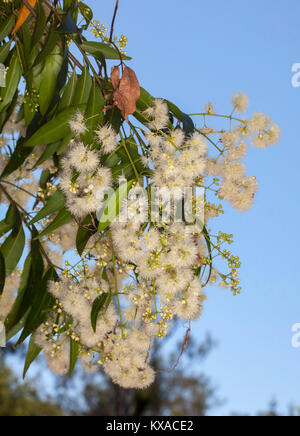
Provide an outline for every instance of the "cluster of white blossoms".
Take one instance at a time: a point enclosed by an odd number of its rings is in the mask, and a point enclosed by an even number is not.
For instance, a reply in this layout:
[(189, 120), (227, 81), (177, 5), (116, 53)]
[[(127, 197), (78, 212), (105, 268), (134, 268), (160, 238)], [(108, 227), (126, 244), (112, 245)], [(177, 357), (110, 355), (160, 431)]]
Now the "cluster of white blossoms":
[[(135, 159), (129, 157), (135, 179), (131, 180), (131, 190), (121, 205), (119, 213), (105, 230), (98, 232), (96, 214), (105, 204), (108, 189), (117, 189), (117, 177), (125, 183), (127, 179), (118, 172), (113, 178), (112, 169), (105, 166), (106, 161), (124, 147), (124, 155), (131, 155), (124, 140), (125, 128), (118, 136), (110, 125), (100, 126), (94, 133), (94, 138), (89, 145), (83, 142), (87, 129), (85, 118), (79, 111), (69, 123), (74, 137), (60, 161), (59, 169), (53, 169), (53, 184), (43, 191), (36, 187), (38, 209), (58, 186), (66, 196), (66, 206), (75, 219), (42, 238), (41, 243), (47, 255), (60, 272), (59, 281), (49, 283), (49, 291), (56, 301), (47, 319), (34, 334), (35, 342), (43, 351), (51, 369), (61, 375), (68, 374), (71, 364), (72, 344), (76, 344), (80, 361), (87, 371), (94, 371), (101, 367), (116, 383), (125, 388), (143, 389), (153, 382), (155, 374), (151, 364), (151, 348), (155, 340), (166, 336), (172, 325), (173, 320), (178, 318), (188, 324), (200, 317), (206, 297), (205, 286), (216, 283), (236, 294), (241, 290), (238, 274), (241, 261), (223, 246), (232, 243), (232, 235), (221, 232), (214, 234), (207, 226), (208, 222), (223, 213), (221, 201), (226, 200), (237, 210), (246, 211), (252, 206), (258, 187), (257, 178), (248, 176), (243, 160), (247, 154), (250, 143), (261, 149), (274, 144), (280, 139), (280, 128), (263, 114), (257, 112), (251, 120), (234, 117), (234, 112), (243, 113), (249, 105), (246, 94), (234, 94), (233, 99), (233, 112), (228, 116), (216, 114), (213, 104), (207, 104), (204, 112), (198, 115), (203, 118), (203, 125), (189, 134), (181, 128), (180, 119), (175, 127), (165, 100), (157, 99), (142, 115), (149, 121), (143, 128), (130, 125), (130, 140), (136, 139), (140, 159), (146, 171), (141, 176), (134, 165)], [(202, 218), (189, 223), (184, 212), (179, 223), (174, 209), (166, 220), (160, 204), (158, 218), (153, 220), (150, 211), (152, 188), (157, 188), (163, 205), (172, 193), (172, 205), (181, 205), (187, 188), (192, 188), (192, 205), (197, 204), (198, 191), (205, 192)], [(27, 159), (19, 175), (13, 174), (11, 180), (10, 192), (17, 204), (26, 205), (12, 190), (24, 192), (24, 182), (36, 162), (44, 151), (43, 147)], [(63, 254), (71, 252), (74, 259), (78, 227), (92, 232), (85, 248), (75, 265), (65, 260), (65, 267), (60, 269)], [(7, 283), (0, 304), (0, 321), (5, 319), (14, 300), (18, 276), (13, 275)], [(214, 261), (218, 256), (227, 262), (229, 271), (221, 274)], [(221, 120), (229, 123), (229, 128), (211, 128), (207, 120)], [(44, 230), (56, 215), (52, 215), (39, 224), (39, 229)], [(9, 157), (6, 150), (0, 154), (2, 170)], [(93, 325), (92, 316), (97, 302), (102, 302)], [(82, 223), (88, 215), (92, 220), (88, 228)], [(49, 160), (40, 165), (39, 169), (50, 168)], [(199, 216), (197, 208), (192, 211), (192, 218)]]
[[(70, 211), (75, 217), (80, 219), (85, 217), (89, 214), (96, 212), (104, 201), (107, 190), (110, 186), (112, 177), (110, 169), (100, 165), (100, 154), (98, 150), (92, 150), (80, 141), (80, 135), (86, 131), (83, 115), (79, 112), (70, 123), (72, 131), (77, 135), (70, 145), (70, 149), (62, 162), (62, 171), (60, 175), (60, 187), (66, 196), (67, 200), (67, 206)], [(117, 136), (110, 127), (102, 127), (97, 133), (97, 139), (103, 153), (107, 153), (113, 151), (117, 145)]]

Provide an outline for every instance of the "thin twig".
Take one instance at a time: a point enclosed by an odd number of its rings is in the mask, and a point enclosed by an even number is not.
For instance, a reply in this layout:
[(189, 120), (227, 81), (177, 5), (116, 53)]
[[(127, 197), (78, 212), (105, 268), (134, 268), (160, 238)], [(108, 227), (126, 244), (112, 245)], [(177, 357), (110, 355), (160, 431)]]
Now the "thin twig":
[(110, 40), (109, 38), (110, 43), (113, 43), (113, 39), (114, 27), (115, 22), (118, 9), (119, 4), (119, 0), (116, 0), (116, 3), (113, 17), (111, 27), (110, 36)]

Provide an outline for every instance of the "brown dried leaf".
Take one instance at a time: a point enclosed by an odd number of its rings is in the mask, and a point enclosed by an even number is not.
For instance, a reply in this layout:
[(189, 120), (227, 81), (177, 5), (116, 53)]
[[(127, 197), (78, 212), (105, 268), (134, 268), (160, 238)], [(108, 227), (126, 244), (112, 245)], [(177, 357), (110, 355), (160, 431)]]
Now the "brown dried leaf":
[[(139, 82), (134, 71), (126, 66), (123, 73), (121, 80), (117, 89), (116, 88), (113, 97), (114, 105), (118, 107), (120, 110), (124, 118), (128, 123), (128, 116), (136, 111), (136, 104), (140, 96), (140, 87)], [(114, 74), (114, 80), (116, 76), (116, 70), (111, 74)]]
[(114, 90), (118, 89), (120, 76), (120, 71), (118, 66), (113, 66), (111, 70), (111, 80)]

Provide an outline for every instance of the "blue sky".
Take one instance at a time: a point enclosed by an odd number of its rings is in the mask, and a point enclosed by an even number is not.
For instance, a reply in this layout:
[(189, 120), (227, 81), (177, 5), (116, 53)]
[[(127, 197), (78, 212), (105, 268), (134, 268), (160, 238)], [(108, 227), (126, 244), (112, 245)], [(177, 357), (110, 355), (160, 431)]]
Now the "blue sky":
[[(213, 414), (227, 414), (233, 411), (252, 413), (264, 409), (274, 395), (285, 409), (291, 402), (300, 407), (300, 350), (291, 347), (292, 325), (300, 320), (300, 299), (297, 273), (299, 239), (298, 226), (300, 214), (298, 180), (299, 153), (300, 89), (291, 86), (292, 65), (300, 61), (300, 4), (298, 0), (250, 0), (212, 0), (208, 2), (196, 0), (152, 0), (148, 2), (137, 0), (120, 0), (120, 9), (115, 29), (117, 34), (124, 33), (129, 39), (128, 54), (134, 58), (130, 65), (136, 70), (142, 85), (154, 95), (171, 100), (188, 113), (197, 112), (208, 102), (215, 102), (220, 113), (229, 113), (231, 95), (237, 91), (245, 91), (251, 100), (250, 113), (258, 110), (268, 114), (282, 127), (282, 140), (278, 146), (263, 151), (252, 148), (246, 162), (250, 175), (256, 175), (260, 183), (260, 189), (254, 208), (246, 215), (228, 209), (225, 216), (220, 219), (220, 229), (235, 234), (234, 251), (241, 257), (243, 264), (241, 275), (243, 286), (243, 294), (235, 298), (227, 292), (212, 288), (208, 290), (208, 299), (203, 317), (192, 328), (200, 339), (208, 330), (220, 344), (202, 367), (219, 388), (219, 395), (227, 400), (223, 407), (213, 410)], [(99, 20), (109, 26), (115, 1), (86, 0)]]

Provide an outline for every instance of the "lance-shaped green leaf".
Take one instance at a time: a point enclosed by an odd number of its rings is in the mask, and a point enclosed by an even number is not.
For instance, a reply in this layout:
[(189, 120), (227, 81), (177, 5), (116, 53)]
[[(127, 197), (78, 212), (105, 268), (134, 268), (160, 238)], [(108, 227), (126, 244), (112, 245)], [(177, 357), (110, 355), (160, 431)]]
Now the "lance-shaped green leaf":
[(76, 364), (78, 360), (79, 350), (79, 346), (78, 342), (70, 338), (70, 363), (69, 374), (69, 378), (71, 378), (75, 369)]
[(57, 281), (58, 277), (54, 268), (50, 267), (46, 272), (43, 277), (41, 282), (38, 287), (36, 287), (29, 315), (27, 317), (23, 331), (18, 341), (18, 345), (19, 344), (23, 343), (27, 337), (35, 331), (46, 319), (49, 312), (55, 303), (55, 299), (48, 291), (48, 285), (49, 281)]
[(38, 2), (38, 6), (37, 10), (38, 16), (36, 22), (35, 27), (32, 38), (32, 47), (34, 47), (41, 39), (45, 31), (47, 20), (47, 19), (44, 8), (41, 2)]
[(46, 217), (56, 212), (62, 210), (65, 205), (65, 198), (63, 194), (60, 190), (58, 190), (48, 199), (46, 204), (31, 221), (30, 224), (33, 224)]
[(0, 31), (0, 41), (1, 43), (4, 39), (6, 37), (10, 34), (13, 28), (15, 23), (15, 19), (14, 15), (9, 16), (2, 25)]
[(193, 120), (186, 114), (182, 112), (181, 115), (181, 117), (182, 127), (186, 135), (186, 137), (188, 137), (193, 134), (195, 130), (195, 126)]
[(48, 145), (43, 153), (35, 165), (34, 168), (36, 168), (46, 161), (52, 156), (54, 155), (58, 148), (60, 144), (60, 140), (56, 142)]
[(62, 139), (57, 149), (56, 153), (59, 155), (60, 155), (64, 152), (65, 148), (69, 145), (72, 140), (76, 136), (75, 133), (71, 132), (70, 132)]
[(23, 318), (26, 311), (20, 310), (23, 302), (24, 295), (26, 291), (28, 284), (29, 278), (34, 279), (31, 275), (31, 254), (29, 254), (26, 259), (24, 264), (19, 288), (17, 297), (13, 306), (9, 314), (6, 319), (5, 324), (6, 329), (8, 335), (12, 330)]
[(85, 67), (83, 72), (80, 77), (77, 84), (76, 89), (74, 96), (73, 104), (74, 106), (78, 106), (83, 104), (87, 104), (89, 97), (92, 85), (92, 80), (91, 76), (87, 67)]
[(0, 112), (9, 104), (10, 104), (15, 94), (19, 84), (21, 77), (22, 73), (22, 69), (19, 57), (17, 51), (15, 50), (11, 59), (8, 71), (6, 77), (6, 87), (0, 89)]
[[(116, 60), (120, 59), (120, 56), (117, 50), (111, 46), (107, 44), (98, 42), (85, 42), (81, 44), (81, 48), (90, 54), (102, 61), (102, 58)], [(132, 58), (122, 54), (122, 59), (125, 60), (131, 60)]]
[[(31, 244), (31, 249), (30, 254), (26, 260), (25, 264), (26, 268), (26, 275), (24, 272), (25, 267), (24, 268), (21, 280), (21, 285), (17, 299), (17, 304), (15, 308), (14, 318), (15, 322), (19, 322), (27, 313), (30, 309), (33, 302), (36, 297), (36, 293), (39, 292), (39, 288), (36, 283), (41, 284), (44, 270), (44, 263), (43, 258), (41, 254), (41, 249), (40, 242), (32, 239)], [(33, 237), (38, 233), (34, 232)], [(29, 269), (29, 275), (28, 272), (28, 267)], [(27, 317), (26, 320), (27, 323)]]
[(111, 194), (105, 203), (105, 204), (98, 213), (97, 217), (99, 221), (98, 232), (105, 230), (115, 218), (119, 215), (122, 205), (123, 201), (127, 198), (129, 192), (134, 182), (132, 179), (131, 181), (123, 183), (120, 186), (116, 191), (112, 191)]
[(75, 114), (78, 109), (81, 109), (76, 107), (72, 107), (64, 110), (47, 123), (40, 128), (32, 137), (25, 142), (24, 147), (31, 147), (49, 144), (51, 144), (66, 137), (71, 131), (70, 129), (69, 122)]
[(203, 234), (206, 244), (208, 252), (208, 256), (210, 260), (208, 277), (207, 278), (206, 283), (202, 286), (207, 286), (210, 280), (212, 272), (213, 259), (212, 256), (212, 250), (210, 236), (207, 229), (204, 224), (198, 217), (192, 216), (195, 220), (195, 223), (197, 228), (199, 232), (199, 234)]
[(6, 336), (7, 342), (16, 336), (24, 327), (29, 311), (27, 311), (27, 312), (21, 320), (16, 324), (13, 327), (9, 332), (6, 332)]
[(7, 232), (13, 228), (15, 224), (20, 218), (18, 215), (18, 211), (14, 205), (10, 205), (10, 206), (6, 214), (6, 216), (4, 220), (0, 222), (0, 237), (7, 233)]
[(18, 169), (24, 162), (31, 152), (31, 149), (24, 147), (24, 138), (20, 138), (18, 141), (13, 153), (8, 163), (2, 173), (0, 177), (0, 178), (4, 178), (8, 176)]
[[(76, 240), (76, 247), (79, 255), (81, 256), (88, 242), (91, 237), (95, 232), (95, 231), (92, 226), (92, 221), (90, 216), (89, 216), (85, 218), (85, 219), (82, 223), (82, 225), (78, 229)], [(86, 227), (90, 226), (91, 224), (91, 230), (87, 230)]]
[(2, 294), (4, 289), (6, 277), (6, 271), (5, 260), (0, 250), (0, 298)]
[(10, 224), (9, 224), (4, 220), (0, 222), (0, 237), (1, 237), (5, 234), (10, 230), (11, 230), (11, 228)]
[(22, 224), (20, 223), (16, 225), (12, 232), (7, 238), (1, 247), (1, 251), (4, 258), (5, 258), (6, 274), (10, 274), (16, 267), (22, 255), (25, 245), (25, 235)]
[(31, 52), (31, 36), (32, 34), (27, 23), (24, 23), (22, 26), (21, 33), (22, 31), (22, 44), (24, 52), (25, 61), (26, 69), (25, 71), (27, 71), (29, 64)]
[(106, 293), (101, 295), (94, 301), (91, 313), (91, 324), (94, 331), (96, 333), (97, 322), (99, 314), (103, 307), (109, 295), (109, 294)]
[(76, 70), (74, 69), (73, 73), (68, 82), (64, 90), (60, 101), (57, 109), (58, 113), (72, 106), (74, 98), (76, 88), (78, 79), (77, 78)]
[(146, 110), (149, 106), (153, 106), (154, 102), (154, 97), (147, 91), (142, 87), (140, 87), (140, 97), (138, 101), (137, 102), (137, 108), (141, 111), (142, 111)]
[(63, 208), (51, 223), (41, 232), (37, 238), (41, 238), (51, 233), (57, 229), (67, 224), (72, 221), (73, 217), (69, 211), (65, 208)]
[(80, 12), (86, 21), (86, 26), (85, 24), (84, 28), (87, 29), (93, 18), (93, 12), (91, 8), (87, 5), (81, 1), (80, 0), (79, 7)]
[(42, 350), (35, 344), (34, 340), (34, 336), (32, 335), (30, 339), (26, 356), (24, 368), (23, 373), (23, 379), (25, 379), (27, 373), (31, 365), (36, 359), (38, 357)]
[(12, 40), (10, 40), (1, 47), (0, 48), (0, 63), (4, 63), (7, 58), (10, 51), (10, 47), (11, 47)]
[(176, 118), (180, 121), (182, 120), (182, 111), (173, 103), (167, 100), (166, 99), (167, 106), (168, 104), (169, 109)]
[(95, 79), (93, 79), (93, 83), (89, 98), (87, 105), (87, 109), (85, 115), (87, 131), (81, 137), (86, 144), (90, 144), (92, 142), (95, 130), (98, 126), (103, 124), (104, 115), (103, 111), (104, 107), (104, 99), (101, 91)]
[(56, 89), (57, 79), (63, 64), (63, 58), (60, 47), (56, 45), (51, 54), (46, 59), (44, 68), (42, 72), (42, 79), (40, 88), (39, 92), (39, 96), (40, 111), (43, 116), (46, 114), (49, 107), (54, 97), (55, 91)]
[(37, 65), (41, 63), (44, 63), (48, 56), (51, 54), (55, 47), (58, 41), (61, 37), (61, 35), (54, 30), (56, 29), (52, 25), (46, 41), (35, 60), (34, 65)]

